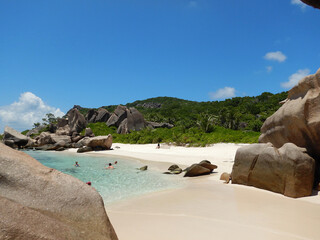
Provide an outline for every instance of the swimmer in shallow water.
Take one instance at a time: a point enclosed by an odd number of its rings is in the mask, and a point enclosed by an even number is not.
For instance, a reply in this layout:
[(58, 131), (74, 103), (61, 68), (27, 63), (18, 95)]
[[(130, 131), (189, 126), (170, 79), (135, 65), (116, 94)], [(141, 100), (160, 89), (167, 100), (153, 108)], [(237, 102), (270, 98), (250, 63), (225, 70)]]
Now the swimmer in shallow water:
[(114, 168), (110, 162), (109, 165), (106, 169), (114, 169)]
[(74, 165), (76, 167), (80, 167), (80, 166), (77, 161), (76, 161)]

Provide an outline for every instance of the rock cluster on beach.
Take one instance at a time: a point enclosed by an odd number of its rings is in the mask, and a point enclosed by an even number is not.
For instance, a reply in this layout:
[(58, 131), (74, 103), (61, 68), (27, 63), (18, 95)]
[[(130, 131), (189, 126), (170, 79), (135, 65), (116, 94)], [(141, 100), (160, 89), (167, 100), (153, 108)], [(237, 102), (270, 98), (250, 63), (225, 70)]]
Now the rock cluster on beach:
[(169, 167), (167, 172), (164, 172), (164, 174), (180, 174), (181, 172), (185, 172), (184, 177), (193, 177), (210, 174), (211, 173), (217, 168), (217, 166), (213, 164), (211, 164), (211, 162), (207, 160), (203, 160), (199, 163), (195, 163), (183, 170), (177, 165), (176, 164), (172, 165)]
[[(108, 126), (113, 126), (117, 127), (117, 132), (121, 134), (126, 134), (132, 131), (139, 131), (147, 127), (150, 128), (170, 128), (174, 126), (167, 123), (158, 123), (146, 121), (141, 113), (133, 107), (129, 108), (119, 105), (111, 115), (105, 108), (94, 109), (90, 109), (85, 116), (79, 111), (84, 109), (76, 104), (63, 118), (58, 118), (56, 124), (49, 124), (47, 127), (42, 125), (30, 130), (25, 136), (9, 127), (5, 127), (3, 142), (7, 145), (13, 148), (19, 148), (23, 147), (28, 148), (33, 148), (43, 150), (52, 150), (61, 151), (67, 148), (81, 148), (78, 152), (83, 152), (95, 150), (107, 150), (111, 148), (112, 142), (112, 135), (95, 137), (91, 129), (86, 127), (88, 123), (104, 122)], [(80, 132), (85, 129), (85, 135), (81, 137)], [(46, 128), (50, 131), (38, 133), (45, 128)], [(34, 133), (37, 137), (32, 138)]]
[(91, 239), (97, 239), (114, 240), (118, 239), (106, 213), (102, 198), (96, 190), (77, 179), (53, 169), (44, 166), (28, 155), (24, 153), (10, 148), (0, 143), (0, 232), (0, 239)]
[[(271, 116), (265, 121), (261, 129), (261, 135), (259, 139), (260, 145), (254, 145), (238, 149), (235, 159), (235, 163), (232, 172), (232, 183), (236, 183), (249, 185), (281, 193), (287, 196), (294, 197), (311, 196), (313, 186), (317, 186), (320, 180), (320, 134), (319, 130), (320, 126), (320, 69), (314, 74), (306, 77), (288, 92), (288, 98), (282, 102), (283, 105)], [(268, 145), (262, 143), (271, 143)]]

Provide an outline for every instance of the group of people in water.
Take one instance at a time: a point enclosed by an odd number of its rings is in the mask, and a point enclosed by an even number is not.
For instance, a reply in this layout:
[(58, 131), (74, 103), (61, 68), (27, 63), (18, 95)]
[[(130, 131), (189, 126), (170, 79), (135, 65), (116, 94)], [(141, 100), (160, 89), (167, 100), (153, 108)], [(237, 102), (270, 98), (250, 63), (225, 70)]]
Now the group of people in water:
[[(111, 169), (115, 169), (113, 165), (111, 164), (113, 163), (110, 163), (103, 168), (110, 170)], [(74, 165), (76, 167), (80, 167), (80, 165), (78, 161), (76, 161)], [(88, 185), (91, 186), (91, 182), (89, 181), (85, 183)], [(119, 162), (115, 161), (114, 164), (117, 164)]]

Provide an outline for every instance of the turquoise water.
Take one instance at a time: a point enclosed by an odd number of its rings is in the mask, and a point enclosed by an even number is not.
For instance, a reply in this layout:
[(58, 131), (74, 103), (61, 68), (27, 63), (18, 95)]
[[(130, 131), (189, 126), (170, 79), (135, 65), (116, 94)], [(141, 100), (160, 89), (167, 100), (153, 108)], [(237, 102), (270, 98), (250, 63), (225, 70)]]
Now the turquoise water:
[[(125, 199), (136, 196), (161, 190), (177, 188), (182, 186), (182, 180), (177, 176), (163, 174), (157, 171), (153, 171), (149, 169), (146, 171), (142, 171), (136, 170), (144, 165), (138, 161), (106, 156), (93, 156), (78, 154), (58, 152), (38, 151), (26, 151), (26, 153), (36, 159), (44, 165), (48, 167), (56, 169), (64, 173), (74, 176), (84, 182), (90, 181), (92, 185), (100, 194), (104, 200), (105, 204), (109, 204), (119, 200)], [(112, 170), (106, 170), (104, 167), (109, 163), (113, 163), (116, 161), (119, 163), (112, 165), (116, 168)], [(80, 167), (74, 167), (75, 161), (78, 161)]]

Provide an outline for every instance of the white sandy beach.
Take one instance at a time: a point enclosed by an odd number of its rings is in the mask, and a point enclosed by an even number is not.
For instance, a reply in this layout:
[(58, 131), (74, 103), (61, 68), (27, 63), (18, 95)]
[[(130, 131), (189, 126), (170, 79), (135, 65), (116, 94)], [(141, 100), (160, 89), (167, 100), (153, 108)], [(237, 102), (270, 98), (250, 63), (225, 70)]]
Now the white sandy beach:
[(156, 166), (165, 172), (172, 162), (182, 166), (187, 166), (205, 159), (210, 161), (218, 166), (214, 173), (208, 176), (187, 179), (187, 186), (181, 189), (163, 191), (109, 205), (106, 209), (111, 221), (120, 240), (172, 240), (180, 240), (234, 239), (308, 239), (320, 239), (320, 199), (318, 195), (297, 199), (288, 198), (278, 194), (250, 187), (223, 183), (219, 179), (222, 172), (231, 172), (234, 158), (237, 149), (244, 145), (238, 144), (216, 144), (212, 146), (203, 148), (193, 148), (170, 146), (162, 146), (157, 150), (155, 144), (139, 145), (122, 144), (114, 143), (112, 151), (105, 151), (93, 153), (135, 158), (148, 161), (150, 166), (159, 162), (164, 163)]

